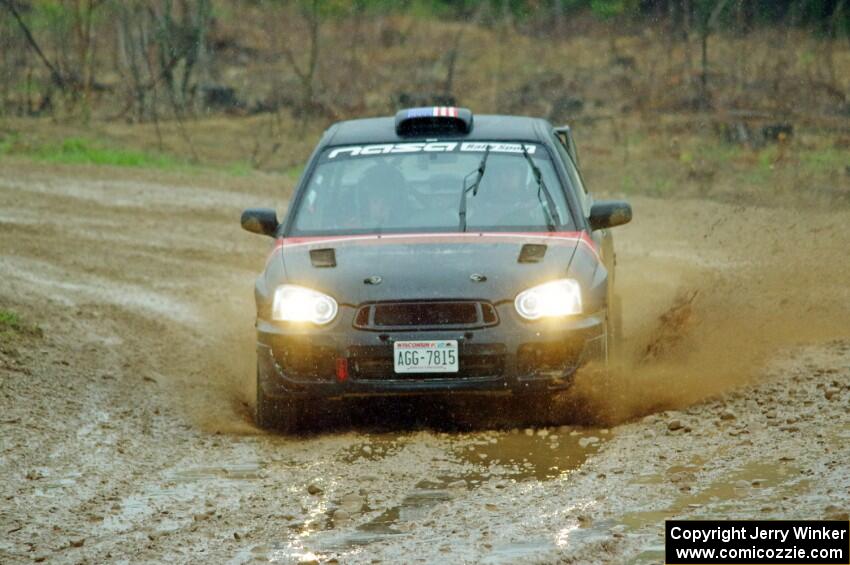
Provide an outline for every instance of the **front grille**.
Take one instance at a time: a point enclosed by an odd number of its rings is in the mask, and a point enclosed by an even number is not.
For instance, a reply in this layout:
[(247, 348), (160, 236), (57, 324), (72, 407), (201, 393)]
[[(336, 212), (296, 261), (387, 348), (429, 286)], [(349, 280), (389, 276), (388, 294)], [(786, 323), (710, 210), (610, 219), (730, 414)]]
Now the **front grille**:
[(498, 377), (504, 375), (505, 365), (505, 350), (503, 346), (472, 345), (461, 346), (459, 361), (459, 371), (455, 373), (402, 373), (398, 374), (394, 372), (393, 348), (389, 346), (366, 346), (349, 348), (349, 366), (352, 378), (364, 380), (405, 379), (432, 379)]
[(417, 329), (469, 329), (497, 325), (499, 316), (491, 303), (476, 301), (410, 301), (408, 302), (382, 302), (361, 306), (355, 316), (354, 326), (358, 328), (387, 331)]

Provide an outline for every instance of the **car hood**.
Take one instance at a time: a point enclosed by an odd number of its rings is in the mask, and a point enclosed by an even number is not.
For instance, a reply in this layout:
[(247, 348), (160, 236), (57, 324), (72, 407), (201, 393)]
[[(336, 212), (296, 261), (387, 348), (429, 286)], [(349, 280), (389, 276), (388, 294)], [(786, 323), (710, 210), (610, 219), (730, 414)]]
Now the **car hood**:
[[(518, 292), (533, 285), (566, 276), (577, 246), (587, 238), (581, 233), (552, 233), (516, 234), (501, 233), (493, 234), (468, 233), (412, 235), (356, 236), (312, 238), (285, 238), (279, 241), (286, 282), (312, 288), (332, 295), (341, 303), (357, 304), (371, 301), (437, 299), (459, 299), (512, 300)], [(521, 250), (525, 244), (546, 245), (545, 254), (536, 262), (519, 262)], [(311, 251), (333, 249), (336, 266), (317, 266), (311, 258)]]

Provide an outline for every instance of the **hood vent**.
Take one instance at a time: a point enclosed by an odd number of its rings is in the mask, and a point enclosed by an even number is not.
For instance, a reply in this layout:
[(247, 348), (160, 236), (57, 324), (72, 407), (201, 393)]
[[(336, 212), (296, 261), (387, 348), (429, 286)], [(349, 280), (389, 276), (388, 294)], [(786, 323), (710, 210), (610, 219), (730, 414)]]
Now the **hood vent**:
[(518, 263), (537, 263), (543, 260), (544, 257), (547, 250), (547, 246), (542, 244), (524, 244), (521, 249), (518, 259)]
[(326, 248), (324, 249), (314, 249), (310, 250), (310, 257), (313, 268), (332, 268), (337, 266), (334, 248)]

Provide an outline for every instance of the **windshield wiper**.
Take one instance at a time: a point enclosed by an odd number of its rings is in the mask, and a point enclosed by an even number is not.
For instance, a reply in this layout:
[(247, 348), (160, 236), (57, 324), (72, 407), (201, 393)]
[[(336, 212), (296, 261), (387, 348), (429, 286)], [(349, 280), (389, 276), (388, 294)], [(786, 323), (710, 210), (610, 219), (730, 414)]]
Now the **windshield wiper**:
[[(522, 144), (522, 152), (531, 169), (536, 181), (538, 188), (537, 197), (546, 216), (547, 225), (548, 231), (555, 231), (555, 226), (561, 224), (556, 205), (544, 181), (540, 170), (533, 161), (526, 148), (525, 144)], [(545, 204), (541, 196), (541, 192), (545, 198)]]
[[(464, 177), (459, 207), (459, 230), (464, 233), (467, 228), (466, 213), (467, 215), (467, 195), (471, 190), (474, 196), (476, 196), (482, 179), (485, 172), (490, 149), (488, 144), (477, 169)], [(466, 181), (473, 174), (477, 175), (475, 179), (468, 187)]]

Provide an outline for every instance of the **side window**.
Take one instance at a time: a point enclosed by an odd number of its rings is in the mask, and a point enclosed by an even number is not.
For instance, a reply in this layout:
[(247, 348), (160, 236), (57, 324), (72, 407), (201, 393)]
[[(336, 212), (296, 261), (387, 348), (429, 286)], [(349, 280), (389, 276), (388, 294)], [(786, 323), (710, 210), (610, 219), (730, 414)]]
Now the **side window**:
[(563, 162), (568, 175), (573, 186), (577, 187), (576, 193), (581, 205), (585, 217), (589, 216), (592, 199), (588, 193), (582, 181), (580, 174), (575, 166), (572, 159), (567, 151), (563, 141), (559, 135), (554, 134), (557, 150)]

